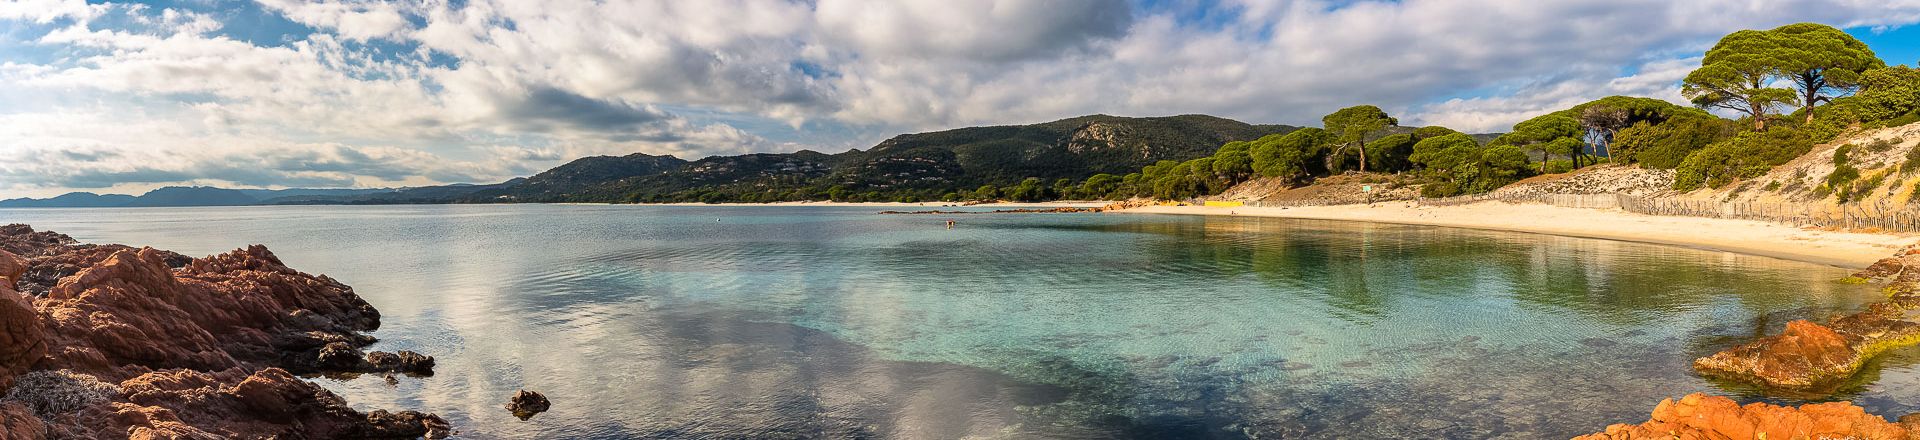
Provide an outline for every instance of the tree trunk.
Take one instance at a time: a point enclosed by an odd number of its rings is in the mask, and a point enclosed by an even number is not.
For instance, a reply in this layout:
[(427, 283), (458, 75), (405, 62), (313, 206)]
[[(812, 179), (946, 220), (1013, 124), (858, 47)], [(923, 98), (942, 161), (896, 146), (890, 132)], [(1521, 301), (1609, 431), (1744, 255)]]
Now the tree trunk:
[(1806, 111), (1805, 122), (1810, 123), (1814, 122), (1815, 106), (1819, 98), (1818, 91), (1825, 86), (1817, 73), (1809, 71), (1800, 73), (1798, 79), (1804, 91), (1803, 96), (1803, 104)]
[(1367, 169), (1367, 161), (1364, 138), (1357, 141), (1359, 152), (1360, 153), (1359, 170), (1361, 173), (1365, 173)]

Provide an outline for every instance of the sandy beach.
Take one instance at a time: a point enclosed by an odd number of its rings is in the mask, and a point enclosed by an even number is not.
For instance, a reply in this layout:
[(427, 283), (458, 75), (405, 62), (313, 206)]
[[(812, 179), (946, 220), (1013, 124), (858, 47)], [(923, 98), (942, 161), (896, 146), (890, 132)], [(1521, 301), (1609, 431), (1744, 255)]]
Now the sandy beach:
[(1362, 205), (1292, 207), (1245, 207), (1149, 206), (1118, 211), (1123, 213), (1197, 215), (1231, 215), (1392, 223), (1536, 233), (1672, 245), (1757, 255), (1850, 268), (1862, 268), (1920, 240), (1916, 235), (1822, 231), (1760, 221), (1648, 215), (1619, 211), (1491, 202), (1441, 207), (1419, 207), (1408, 201)]
[(899, 208), (923, 208), (929, 210), (943, 208), (992, 208), (996, 209), (1073, 207), (1088, 208), (1105, 206), (1114, 202), (1108, 201), (1059, 201), (1037, 202), (1002, 202), (967, 205), (957, 202), (846, 202), (824, 201), (795, 201), (790, 202), (756, 203), (661, 203), (637, 204), (636, 206), (799, 206), (846, 207)]

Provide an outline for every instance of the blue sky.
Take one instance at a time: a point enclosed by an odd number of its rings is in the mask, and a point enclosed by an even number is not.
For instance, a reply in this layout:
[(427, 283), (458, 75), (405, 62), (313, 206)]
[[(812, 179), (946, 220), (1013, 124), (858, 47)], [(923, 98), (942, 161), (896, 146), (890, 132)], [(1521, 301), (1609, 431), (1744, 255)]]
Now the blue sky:
[(0, 198), (84, 191), (136, 193), (164, 185), (377, 187), (496, 181), (527, 175), (580, 156), (639, 152), (695, 158), (718, 154), (864, 148), (896, 134), (973, 125), (1031, 123), (1095, 113), (1141, 116), (1205, 113), (1251, 122), (1311, 125), (1332, 109), (1362, 103), (1381, 105), (1407, 124), (1435, 124), (1468, 131), (1500, 131), (1526, 117), (1615, 93), (1679, 100), (1677, 83), (1719, 35), (1808, 20), (1843, 27), (1895, 64), (1920, 61), (1920, 0), (1879, 1), (1430, 0), (1385, 1), (1179, 0), (901, 0), (521, 1), (391, 2), (352, 0), (220, 0), (87, 3), (75, 0), (0, 0), (0, 153), (19, 159), (0, 163)]

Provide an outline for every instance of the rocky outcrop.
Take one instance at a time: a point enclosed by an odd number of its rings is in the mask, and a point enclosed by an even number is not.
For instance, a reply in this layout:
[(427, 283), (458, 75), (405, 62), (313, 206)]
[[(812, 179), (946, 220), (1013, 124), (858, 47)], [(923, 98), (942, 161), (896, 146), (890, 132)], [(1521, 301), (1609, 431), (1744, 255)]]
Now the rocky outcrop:
[[(5, 423), (11, 436), (16, 425), (49, 438), (412, 438), (448, 435), (447, 423), (432, 415), (413, 412), (357, 412), (337, 396), (292, 374), (379, 371), (431, 372), (432, 358), (412, 352), (363, 354), (361, 348), (375, 341), (362, 333), (380, 326), (380, 314), (347, 286), (328, 277), (305, 274), (287, 267), (265, 247), (255, 246), (205, 258), (190, 258), (157, 249), (75, 244), (66, 236), (15, 225), (0, 228), (0, 276), (10, 281), (43, 283), (43, 290), (31, 297), (0, 287), (0, 380), (31, 369), (34, 375), (75, 378), (72, 383), (104, 383), (89, 389), (106, 397), (96, 400), (54, 399), (69, 404), (0, 405), (0, 423)], [(26, 401), (75, 394), (58, 382), (35, 382), (33, 391), (9, 394), (10, 399)], [(39, 427), (15, 419), (23, 407)]]
[(0, 440), (40, 440), (45, 438), (47, 429), (44, 423), (29, 409), (23, 405), (7, 402), (0, 402)]
[(1849, 376), (1855, 365), (1862, 361), (1861, 353), (1848, 338), (1828, 327), (1803, 320), (1797, 320), (1789, 323), (1783, 333), (1729, 349), (1695, 361), (1695, 369), (1724, 377), (1749, 380), (1774, 387), (1804, 389)]
[(1891, 349), (1920, 342), (1920, 323), (1909, 321), (1906, 311), (1919, 304), (1915, 293), (1920, 285), (1920, 252), (1910, 248), (1854, 274), (1853, 280), (1883, 282), (1891, 300), (1873, 304), (1864, 311), (1835, 319), (1825, 326), (1802, 320), (1789, 323), (1783, 333), (1731, 348), (1696, 360), (1693, 366), (1704, 374), (1750, 382), (1770, 387), (1799, 391), (1822, 392), (1852, 376), (1872, 357)]
[(1846, 402), (1808, 404), (1795, 408), (1754, 402), (1743, 406), (1728, 398), (1695, 393), (1677, 400), (1667, 399), (1658, 404), (1647, 422), (1637, 425), (1615, 424), (1598, 433), (1575, 437), (1576, 440), (1681, 439), (1830, 439), (1907, 440), (1917, 427), (1911, 424), (1890, 422), (1884, 418), (1866, 413), (1862, 408)]
[(551, 406), (550, 401), (540, 393), (525, 390), (519, 390), (504, 407), (522, 420), (527, 420), (540, 413), (548, 411)]
[(4, 250), (0, 250), (0, 390), (7, 390), (15, 376), (28, 370), (46, 353), (45, 336), (29, 298), (14, 291), (14, 282), (26, 271), (26, 260)]

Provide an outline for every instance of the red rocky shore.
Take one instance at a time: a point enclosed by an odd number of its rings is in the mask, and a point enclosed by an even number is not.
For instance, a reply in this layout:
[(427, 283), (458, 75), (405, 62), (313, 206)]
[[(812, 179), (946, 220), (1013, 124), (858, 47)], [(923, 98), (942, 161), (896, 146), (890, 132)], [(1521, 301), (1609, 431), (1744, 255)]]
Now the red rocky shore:
[[(1696, 360), (1693, 367), (1705, 375), (1746, 382), (1769, 389), (1801, 395), (1825, 395), (1854, 375), (1871, 358), (1891, 349), (1920, 342), (1920, 326), (1908, 312), (1920, 307), (1920, 247), (1907, 249), (1854, 274), (1848, 282), (1881, 283), (1890, 298), (1854, 314), (1833, 318), (1822, 324), (1804, 320), (1790, 322), (1781, 334), (1764, 337)], [(1853, 439), (1920, 440), (1920, 414), (1909, 414), (1892, 422), (1845, 401), (1788, 407), (1759, 403), (1741, 405), (1725, 397), (1691, 394), (1677, 401), (1670, 399), (1657, 405), (1648, 421), (1639, 425), (1617, 424), (1578, 439)]]
[(1693, 440), (1803, 439), (1908, 440), (1920, 438), (1920, 415), (1910, 415), (1895, 422), (1867, 413), (1861, 408), (1846, 402), (1831, 402), (1788, 407), (1759, 403), (1740, 405), (1728, 398), (1695, 393), (1678, 400), (1667, 399), (1657, 405), (1648, 421), (1638, 425), (1618, 424), (1607, 427), (1603, 432), (1578, 437), (1574, 440), (1615, 440), (1670, 439)]
[(82, 438), (177, 439), (268, 439), (441, 438), (451, 434), (447, 423), (437, 416), (410, 411), (361, 413), (349, 407), (344, 399), (294, 374), (393, 372), (431, 375), (432, 358), (411, 352), (362, 354), (361, 348), (375, 341), (364, 333), (379, 327), (380, 314), (345, 285), (323, 275), (310, 275), (288, 268), (262, 245), (198, 259), (154, 248), (78, 244), (66, 235), (35, 231), (24, 225), (0, 226), (0, 397), (0, 440)]

